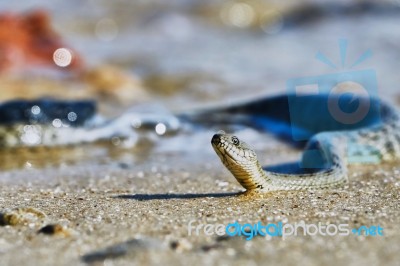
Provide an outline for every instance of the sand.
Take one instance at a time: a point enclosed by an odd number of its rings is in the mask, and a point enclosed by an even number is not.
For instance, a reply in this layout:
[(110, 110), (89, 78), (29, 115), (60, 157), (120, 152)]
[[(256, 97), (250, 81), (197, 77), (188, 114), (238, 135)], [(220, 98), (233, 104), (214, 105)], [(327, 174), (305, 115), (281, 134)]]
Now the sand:
[[(0, 174), (1, 189), (0, 202), (3, 214), (17, 214), (15, 225), (0, 226), (0, 257), (2, 265), (83, 265), (89, 263), (111, 265), (204, 265), (256, 265), (266, 263), (285, 265), (303, 264), (310, 265), (335, 265), (339, 264), (356, 265), (397, 265), (399, 258), (400, 186), (399, 165), (351, 166), (349, 186), (322, 191), (276, 192), (263, 195), (241, 194), (242, 189), (228, 171), (224, 169), (209, 147), (191, 155), (185, 152), (158, 152), (148, 160), (129, 164), (117, 159), (111, 164), (58, 166), (34, 169), (12, 170)], [(189, 236), (188, 224), (191, 220), (193, 226), (200, 224), (256, 223), (260, 221), (264, 224), (281, 222), (285, 224), (304, 221), (308, 224), (349, 224), (349, 228), (378, 225), (383, 228), (383, 236), (359, 236), (351, 234), (347, 236), (298, 235), (285, 238), (277, 236), (257, 236), (250, 240), (237, 236), (206, 235), (203, 230), (197, 235), (194, 228)], [(298, 153), (276, 142), (280, 149), (273, 148), (259, 152), (263, 162), (269, 161), (278, 162), (297, 157)], [(43, 230), (48, 233), (38, 233), (44, 226), (58, 224), (58, 230)]]

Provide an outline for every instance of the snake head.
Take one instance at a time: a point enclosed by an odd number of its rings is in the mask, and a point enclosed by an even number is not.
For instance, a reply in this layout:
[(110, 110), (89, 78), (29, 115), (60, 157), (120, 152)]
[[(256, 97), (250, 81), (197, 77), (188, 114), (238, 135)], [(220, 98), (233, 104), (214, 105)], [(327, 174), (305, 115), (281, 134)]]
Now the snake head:
[(221, 160), (226, 166), (231, 165), (235, 165), (239, 167), (243, 166), (247, 166), (253, 164), (258, 161), (255, 151), (250, 148), (246, 143), (242, 141), (237, 137), (231, 134), (227, 134), (222, 131), (220, 131), (212, 137), (211, 143), (214, 149)]

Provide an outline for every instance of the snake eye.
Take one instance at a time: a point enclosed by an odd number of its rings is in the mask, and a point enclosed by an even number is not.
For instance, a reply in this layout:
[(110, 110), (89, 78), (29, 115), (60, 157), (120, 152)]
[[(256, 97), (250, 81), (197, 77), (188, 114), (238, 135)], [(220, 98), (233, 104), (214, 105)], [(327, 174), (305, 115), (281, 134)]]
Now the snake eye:
[(234, 136), (232, 138), (232, 143), (237, 146), (237, 144), (238, 146), (240, 142), (238, 138)]

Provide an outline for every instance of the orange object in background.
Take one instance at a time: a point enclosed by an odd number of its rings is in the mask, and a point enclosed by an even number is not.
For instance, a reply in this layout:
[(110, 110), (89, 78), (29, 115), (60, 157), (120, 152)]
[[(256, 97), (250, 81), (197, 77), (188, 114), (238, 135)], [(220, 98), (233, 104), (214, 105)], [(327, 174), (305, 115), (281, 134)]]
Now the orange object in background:
[(38, 67), (51, 68), (58, 68), (64, 70), (79, 70), (82, 66), (82, 59), (75, 51), (62, 42), (61, 37), (52, 29), (49, 16), (45, 11), (39, 10), (20, 15), (6, 12), (0, 14), (0, 72), (4, 72), (10, 70), (17, 70), (15, 71), (34, 69)]

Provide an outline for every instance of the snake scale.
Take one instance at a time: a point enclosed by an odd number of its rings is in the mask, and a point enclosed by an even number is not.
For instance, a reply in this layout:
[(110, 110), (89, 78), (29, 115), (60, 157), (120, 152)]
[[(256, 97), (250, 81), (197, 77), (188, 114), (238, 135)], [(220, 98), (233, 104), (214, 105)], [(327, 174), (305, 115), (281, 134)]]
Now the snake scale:
[[(304, 152), (301, 161), (304, 166), (316, 160), (320, 160), (318, 169), (305, 169), (299, 173), (285, 173), (273, 171), (261, 167), (254, 150), (236, 136), (228, 134), (222, 131), (213, 136), (211, 142), (212, 146), (222, 162), (244, 188), (248, 190), (263, 192), (282, 190), (324, 189), (339, 186), (348, 182), (347, 168), (349, 151), (352, 150), (352, 154), (358, 155), (362, 163), (362, 158), (376, 158), (378, 163), (396, 160), (400, 158), (400, 124), (399, 113), (394, 107), (375, 98), (371, 99), (357, 98), (348, 99), (350, 104), (358, 101), (359, 106), (367, 102), (371, 116), (361, 123), (352, 125), (337, 122), (332, 127), (329, 114), (320, 107), (326, 105), (326, 99), (333, 96), (321, 95), (319, 96), (308, 96), (304, 98), (304, 107), (297, 116), (301, 116), (303, 121), (292, 122), (290, 126), (297, 128), (315, 126), (315, 134), (311, 134), (305, 146), (305, 151), (313, 150), (318, 152), (319, 156), (310, 156), (310, 153)], [(275, 133), (281, 137), (287, 129), (282, 130), (282, 120), (290, 124), (287, 111), (289, 108), (286, 95), (267, 100), (261, 101), (257, 104), (245, 104), (238, 107), (231, 107), (228, 112), (239, 114), (242, 119), (254, 122), (255, 116), (259, 122), (262, 114), (269, 119), (263, 119), (262, 127), (268, 127), (274, 131), (273, 127), (279, 128)], [(252, 116), (245, 116), (249, 109), (251, 109)], [(268, 115), (265, 114), (266, 110), (270, 110)]]

